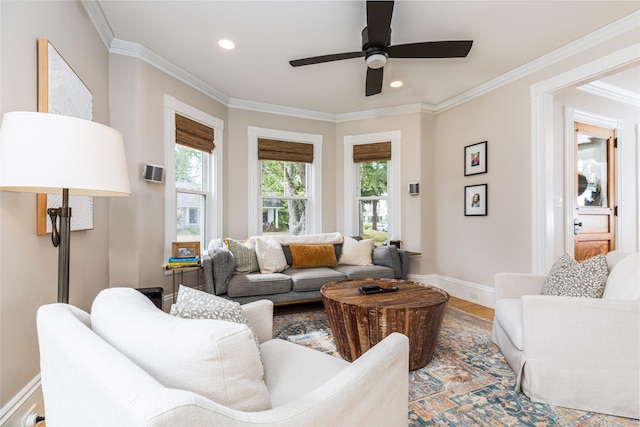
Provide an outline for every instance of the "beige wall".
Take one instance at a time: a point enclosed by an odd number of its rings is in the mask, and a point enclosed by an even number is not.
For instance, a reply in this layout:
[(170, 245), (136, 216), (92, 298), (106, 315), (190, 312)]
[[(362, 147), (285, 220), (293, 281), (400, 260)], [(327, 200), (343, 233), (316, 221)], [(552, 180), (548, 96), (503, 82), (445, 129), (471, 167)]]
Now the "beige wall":
[[(109, 71), (112, 126), (122, 132), (126, 143), (126, 151), (132, 194), (129, 198), (112, 199), (109, 251), (110, 260), (109, 286), (128, 286), (139, 287), (164, 286), (167, 292), (171, 291), (169, 278), (165, 277), (162, 267), (165, 262), (164, 247), (164, 206), (165, 185), (146, 182), (141, 176), (145, 163), (165, 165), (164, 104), (165, 94), (227, 123), (227, 108), (210, 97), (162, 72), (139, 59), (112, 54), (109, 58)], [(222, 148), (227, 141), (216, 141)]]
[[(36, 236), (36, 195), (30, 194), (0, 192), (0, 408), (4, 405), (39, 373), (39, 358), (35, 322), (37, 309), (40, 305), (57, 301), (57, 249), (52, 246), (50, 236)], [(96, 33), (80, 2), (16, 2), (3, 0), (1, 6), (1, 79), (0, 84), (1, 112), (20, 110), (37, 111), (37, 59), (36, 38), (47, 38), (93, 93), (94, 121), (109, 124), (108, 56), (106, 48)], [(94, 230), (73, 232), (71, 239), (70, 302), (88, 311), (94, 296), (108, 284), (109, 199), (95, 197), (94, 212)]]

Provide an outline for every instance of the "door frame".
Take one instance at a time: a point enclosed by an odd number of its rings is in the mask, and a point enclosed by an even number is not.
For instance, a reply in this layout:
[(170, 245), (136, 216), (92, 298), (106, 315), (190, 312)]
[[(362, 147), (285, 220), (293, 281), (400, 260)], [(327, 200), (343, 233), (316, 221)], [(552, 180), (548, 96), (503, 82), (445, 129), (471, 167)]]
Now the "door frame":
[[(566, 106), (564, 110), (564, 216), (564, 249), (567, 254), (574, 256), (574, 210), (575, 204), (573, 199), (576, 169), (575, 168), (575, 147), (574, 122), (579, 122), (604, 128), (614, 130), (618, 139), (622, 134), (623, 124), (622, 120), (591, 113)], [(618, 204), (619, 197), (622, 193), (621, 167), (620, 150), (616, 149), (614, 162), (615, 172), (615, 203)], [(623, 247), (622, 237), (623, 233), (616, 232), (622, 229), (623, 218), (619, 216), (614, 216), (616, 234), (615, 247)]]
[(640, 43), (636, 43), (613, 53), (551, 78), (534, 84), (530, 87), (531, 105), (531, 272), (537, 274), (546, 274), (556, 259), (554, 244), (554, 227), (553, 166), (554, 162), (553, 153), (554, 139), (553, 135), (554, 117), (553, 95), (559, 90), (592, 80), (605, 73), (640, 61)]

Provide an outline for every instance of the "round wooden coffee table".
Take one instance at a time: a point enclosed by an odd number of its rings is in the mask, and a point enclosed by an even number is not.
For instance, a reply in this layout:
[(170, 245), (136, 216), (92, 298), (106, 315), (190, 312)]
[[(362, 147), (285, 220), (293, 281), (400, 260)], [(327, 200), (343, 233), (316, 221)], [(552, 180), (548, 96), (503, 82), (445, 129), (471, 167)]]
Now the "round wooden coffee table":
[[(320, 290), (338, 351), (346, 361), (353, 361), (387, 336), (394, 332), (404, 333), (409, 339), (410, 346), (409, 365), (411, 371), (425, 366), (432, 358), (444, 315), (449, 296), (445, 291), (429, 285), (404, 280), (386, 279), (355, 279), (325, 284)], [(366, 295), (360, 294), (358, 287), (376, 285), (384, 288), (399, 287), (399, 291)]]

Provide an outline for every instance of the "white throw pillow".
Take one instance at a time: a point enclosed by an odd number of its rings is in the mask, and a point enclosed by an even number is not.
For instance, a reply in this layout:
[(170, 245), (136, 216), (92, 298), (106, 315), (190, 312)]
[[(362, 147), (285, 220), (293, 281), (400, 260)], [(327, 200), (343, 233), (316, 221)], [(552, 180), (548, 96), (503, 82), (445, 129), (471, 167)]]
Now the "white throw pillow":
[(640, 300), (640, 253), (635, 253), (624, 258), (617, 263), (609, 275), (603, 296), (604, 299), (631, 300)]
[(339, 260), (339, 264), (346, 265), (355, 265), (357, 266), (372, 265), (372, 257), (374, 245), (374, 239), (366, 239), (358, 241), (352, 237), (344, 236), (344, 238), (341, 255)]
[(284, 271), (288, 266), (282, 247), (278, 241), (271, 237), (256, 237), (256, 255), (261, 273), (278, 273)]
[(218, 320), (200, 319), (196, 321), (172, 316), (157, 309), (149, 299), (133, 288), (112, 288), (101, 291), (94, 301), (91, 314), (91, 324), (95, 333), (134, 362), (166, 387), (192, 391), (227, 407), (243, 411), (259, 411), (272, 408), (269, 393), (263, 378), (264, 371), (252, 332), (247, 325)]

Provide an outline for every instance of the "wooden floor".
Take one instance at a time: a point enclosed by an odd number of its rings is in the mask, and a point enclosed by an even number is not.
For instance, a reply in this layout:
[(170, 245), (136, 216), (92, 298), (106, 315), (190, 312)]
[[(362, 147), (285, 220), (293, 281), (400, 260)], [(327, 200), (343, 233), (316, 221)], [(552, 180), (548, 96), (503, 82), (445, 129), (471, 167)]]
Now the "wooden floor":
[[(494, 311), (493, 309), (451, 296), (448, 302), (448, 306), (455, 308), (468, 313), (488, 320), (493, 321), (494, 317)], [(293, 304), (274, 307), (274, 315), (311, 311), (320, 310), (324, 310), (323, 303), (319, 301), (317, 302), (311, 302), (300, 304)]]

